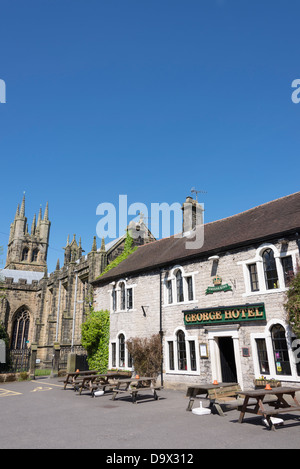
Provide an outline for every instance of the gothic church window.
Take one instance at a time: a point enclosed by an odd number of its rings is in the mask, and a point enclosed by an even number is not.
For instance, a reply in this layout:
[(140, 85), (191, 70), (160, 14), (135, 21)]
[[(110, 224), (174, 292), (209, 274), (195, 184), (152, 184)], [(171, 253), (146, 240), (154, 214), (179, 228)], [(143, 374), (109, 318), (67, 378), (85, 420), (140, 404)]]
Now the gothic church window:
[(29, 328), (30, 322), (30, 316), (28, 311), (24, 308), (22, 308), (17, 315), (14, 322), (13, 329), (11, 347), (13, 349), (26, 349), (26, 342), (28, 339)]
[(24, 248), (22, 254), (22, 259), (20, 260), (25, 261), (29, 260), (28, 259), (28, 255), (29, 251), (28, 248)]
[(37, 262), (38, 258), (38, 249), (34, 249), (32, 253), (32, 262)]

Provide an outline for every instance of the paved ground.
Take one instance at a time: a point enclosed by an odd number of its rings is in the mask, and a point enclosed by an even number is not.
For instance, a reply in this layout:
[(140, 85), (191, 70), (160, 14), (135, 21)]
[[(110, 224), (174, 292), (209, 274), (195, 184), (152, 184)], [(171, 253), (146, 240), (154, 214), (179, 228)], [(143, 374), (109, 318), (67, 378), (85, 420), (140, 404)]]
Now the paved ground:
[[(214, 415), (197, 416), (185, 410), (187, 403), (184, 392), (165, 390), (159, 392), (160, 400), (154, 401), (151, 397), (140, 399), (136, 405), (124, 398), (115, 401), (111, 401), (111, 393), (95, 398), (86, 393), (81, 395), (70, 389), (64, 390), (58, 379), (45, 378), (27, 382), (0, 383), (0, 448), (61, 449), (91, 449), (124, 450), (128, 449), (167, 450), (174, 452), (181, 450), (203, 449), (274, 448), (300, 448), (300, 413), (292, 415), (284, 415), (285, 424), (275, 432), (267, 430), (262, 423), (261, 418), (249, 415), (243, 424), (237, 423), (239, 414), (237, 410), (230, 410), (224, 418)], [(111, 450), (111, 455), (118, 454)]]

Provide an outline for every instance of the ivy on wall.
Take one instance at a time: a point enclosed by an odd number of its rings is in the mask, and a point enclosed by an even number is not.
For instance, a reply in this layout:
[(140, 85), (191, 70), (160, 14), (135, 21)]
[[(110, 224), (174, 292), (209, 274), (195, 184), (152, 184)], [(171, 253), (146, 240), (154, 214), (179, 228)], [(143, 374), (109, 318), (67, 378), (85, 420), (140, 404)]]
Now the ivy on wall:
[(299, 270), (290, 283), (289, 288), (286, 294), (286, 303), (284, 304), (287, 314), (287, 319), (293, 331), (298, 338), (300, 338), (300, 272)]
[(105, 310), (95, 311), (92, 309), (86, 321), (81, 325), (82, 337), (82, 344), (88, 353), (88, 360), (89, 368), (98, 370), (101, 373), (106, 373), (108, 368), (109, 350), (110, 317), (109, 311)]
[(118, 265), (123, 261), (129, 257), (133, 252), (135, 252), (138, 247), (136, 246), (133, 247), (133, 239), (130, 235), (128, 231), (127, 232), (123, 252), (112, 261), (104, 270), (100, 275), (98, 278), (99, 278), (105, 274), (110, 270)]

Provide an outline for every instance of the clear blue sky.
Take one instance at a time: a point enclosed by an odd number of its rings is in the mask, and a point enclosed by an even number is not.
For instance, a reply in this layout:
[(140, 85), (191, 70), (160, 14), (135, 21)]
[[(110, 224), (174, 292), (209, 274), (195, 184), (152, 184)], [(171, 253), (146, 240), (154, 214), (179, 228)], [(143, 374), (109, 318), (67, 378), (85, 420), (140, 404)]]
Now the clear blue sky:
[(193, 186), (208, 193), (198, 196), (205, 205), (205, 222), (216, 220), (299, 190), (300, 104), (291, 102), (292, 81), (300, 77), (300, 0), (101, 0), (1, 0), (0, 54), (0, 78), (6, 82), (6, 104), (0, 104), (0, 144), (1, 168), (0, 245), (4, 246), (5, 258), (9, 229), (17, 206), (26, 190), (26, 213), (30, 228), (33, 215), (49, 201), (49, 215), (52, 222), (48, 258), (49, 272), (54, 269), (58, 256), (61, 261), (68, 234), (82, 237), (83, 248), (88, 252), (91, 248), (97, 222), (96, 206), (104, 201), (118, 205), (119, 194), (127, 194), (129, 203), (142, 202), (149, 206), (153, 202), (183, 202)]

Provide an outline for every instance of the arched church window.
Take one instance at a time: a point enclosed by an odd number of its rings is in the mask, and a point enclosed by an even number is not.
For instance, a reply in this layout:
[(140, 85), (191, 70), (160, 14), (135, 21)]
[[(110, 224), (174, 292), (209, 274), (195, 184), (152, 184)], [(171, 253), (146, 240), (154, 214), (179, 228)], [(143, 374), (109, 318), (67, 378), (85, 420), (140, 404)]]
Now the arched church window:
[(37, 262), (38, 258), (38, 249), (34, 249), (32, 253), (32, 262)]
[(29, 252), (28, 248), (24, 248), (22, 252), (22, 259), (20, 260), (25, 261), (29, 260), (28, 259), (28, 252)]
[(24, 308), (22, 308), (17, 315), (14, 321), (13, 328), (12, 340), (11, 345), (11, 349), (26, 349), (26, 342), (28, 339), (29, 328), (30, 322), (30, 316), (28, 311)]

